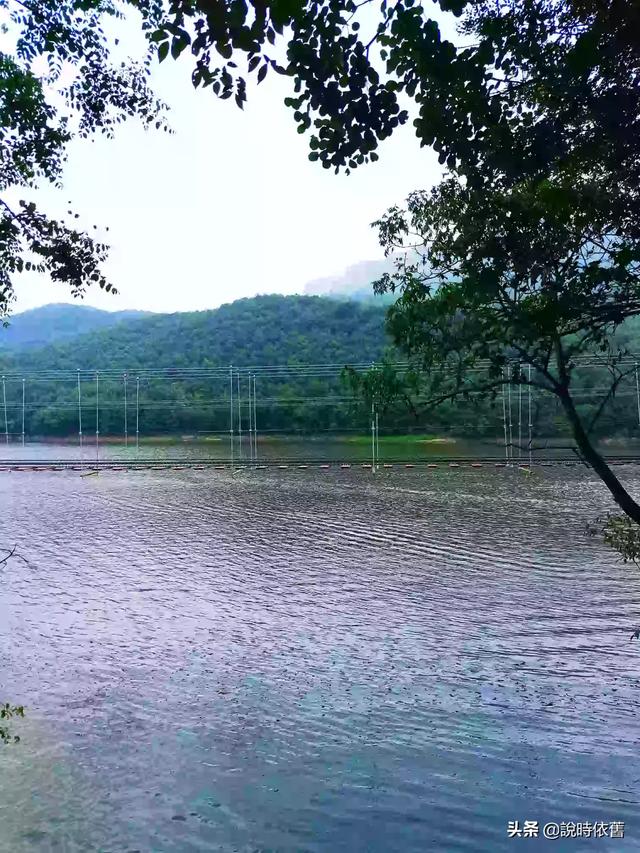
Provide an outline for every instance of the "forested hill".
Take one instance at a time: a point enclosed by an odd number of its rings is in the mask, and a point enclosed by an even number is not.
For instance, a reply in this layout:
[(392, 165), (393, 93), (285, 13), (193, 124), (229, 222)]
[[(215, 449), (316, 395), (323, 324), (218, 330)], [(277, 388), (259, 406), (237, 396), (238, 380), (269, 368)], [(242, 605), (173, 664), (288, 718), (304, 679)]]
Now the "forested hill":
[(0, 350), (20, 350), (39, 347), (77, 337), (81, 334), (93, 332), (136, 319), (149, 316), (150, 312), (129, 310), (113, 312), (101, 310), (83, 305), (51, 304), (15, 315), (4, 329), (0, 329)]
[[(104, 371), (100, 385), (100, 431), (106, 435), (123, 433), (123, 374), (159, 368), (200, 368), (321, 364), (332, 363), (342, 365), (379, 360), (387, 346), (384, 329), (385, 311), (382, 307), (310, 296), (262, 296), (234, 302), (211, 311), (148, 316), (44, 348), (0, 354), (0, 366), (6, 374), (8, 432), (19, 437), (22, 427), (22, 391), (26, 392), (25, 427), (26, 436), (73, 435), (79, 427), (75, 383), (68, 382), (69, 371), (82, 370), (83, 427), (89, 431), (95, 429), (96, 388), (91, 371)], [(184, 432), (211, 432), (228, 430), (229, 403), (225, 402), (226, 380), (217, 383), (207, 378), (189, 378), (184, 374), (170, 379), (146, 375), (140, 381), (140, 426), (145, 435)], [(325, 429), (350, 427), (348, 408), (298, 402), (302, 397), (340, 392), (340, 379), (313, 381), (303, 375), (282, 380), (261, 378), (259, 412), (263, 429)], [(42, 371), (66, 371), (60, 380), (37, 378)]]
[(379, 359), (385, 347), (384, 308), (317, 297), (269, 295), (240, 300), (209, 311), (151, 315), (38, 349), (3, 356), (2, 363), (27, 374), (41, 370), (72, 369), (118, 369), (225, 366), (231, 363), (238, 366), (295, 364), (336, 362), (342, 364)]
[[(101, 434), (122, 435), (124, 428), (124, 393), (128, 383), (130, 397), (136, 392), (135, 370), (147, 373), (139, 379), (140, 431), (145, 435), (228, 433), (229, 425), (228, 381), (224, 377), (213, 381), (210, 374), (198, 377), (186, 374), (154, 375), (158, 368), (206, 368), (328, 364), (341, 365), (378, 361), (389, 346), (384, 329), (385, 307), (313, 296), (262, 296), (234, 302), (211, 311), (145, 316), (43, 348), (0, 353), (0, 367), (6, 375), (7, 430), (12, 437), (21, 436), (24, 397), (25, 436), (76, 435), (78, 430), (78, 401), (76, 385), (68, 376), (81, 369), (83, 427), (88, 433), (96, 429), (97, 390), (93, 372), (102, 371), (99, 396)], [(316, 432), (362, 429), (365, 422), (340, 379), (303, 374), (261, 375), (258, 381), (258, 413), (261, 431)], [(497, 436), (502, 433), (501, 407), (461, 400), (441, 405), (418, 424), (404, 407), (384, 414), (382, 428), (387, 431), (414, 429), (456, 434)], [(606, 408), (596, 428), (597, 435), (637, 435), (638, 427), (636, 392), (633, 374)], [(533, 399), (534, 435), (562, 435), (567, 425), (552, 398), (536, 394)], [(601, 376), (590, 369), (574, 378), (580, 412), (590, 419), (600, 401)], [(638, 351), (639, 324), (628, 323), (618, 336), (631, 351)], [(135, 413), (129, 405), (127, 420), (130, 433), (134, 429)], [(37, 376), (44, 372), (65, 371), (59, 378)], [(246, 404), (246, 382), (241, 393)]]

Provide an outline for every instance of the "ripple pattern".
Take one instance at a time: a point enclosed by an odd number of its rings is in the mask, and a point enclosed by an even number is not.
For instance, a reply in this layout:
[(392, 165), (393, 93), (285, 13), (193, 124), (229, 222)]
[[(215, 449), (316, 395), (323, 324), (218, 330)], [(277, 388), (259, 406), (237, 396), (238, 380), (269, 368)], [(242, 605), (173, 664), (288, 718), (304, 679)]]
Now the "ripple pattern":
[[(0, 693), (29, 707), (21, 746), (0, 752), (0, 851), (40, 851), (500, 851), (513, 849), (506, 832), (508, 820), (626, 821), (626, 839), (610, 841), (612, 850), (637, 850), (640, 843), (637, 698), (640, 685), (640, 646), (628, 639), (640, 622), (640, 575), (586, 536), (584, 524), (609, 506), (607, 493), (583, 471), (546, 469), (527, 478), (519, 470), (447, 472), (319, 472), (277, 469), (233, 474), (228, 471), (106, 472), (85, 479), (71, 472), (5, 473), (0, 480), (3, 539), (24, 557), (5, 566), (0, 587)], [(583, 842), (566, 840), (556, 849), (581, 851)], [(632, 469), (623, 473), (638, 492), (640, 485)]]

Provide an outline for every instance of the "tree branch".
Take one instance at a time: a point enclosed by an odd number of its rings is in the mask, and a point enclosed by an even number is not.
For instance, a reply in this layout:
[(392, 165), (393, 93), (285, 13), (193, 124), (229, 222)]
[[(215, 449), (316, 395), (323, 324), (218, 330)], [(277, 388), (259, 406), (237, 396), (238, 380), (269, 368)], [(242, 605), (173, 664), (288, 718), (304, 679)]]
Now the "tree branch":
[(26, 565), (30, 566), (28, 562), (21, 554), (16, 553), (17, 544), (10, 549), (2, 549), (8, 552), (5, 556), (0, 558), (0, 568), (5, 566), (11, 558), (16, 557), (14, 558), (21, 559)]
[(591, 433), (601, 415), (607, 403), (614, 395), (616, 390), (623, 378), (624, 378), (635, 371), (635, 365), (634, 367), (625, 372), (621, 372), (619, 376), (615, 378), (609, 390), (602, 400), (596, 411), (592, 417), (586, 429), (587, 434)]

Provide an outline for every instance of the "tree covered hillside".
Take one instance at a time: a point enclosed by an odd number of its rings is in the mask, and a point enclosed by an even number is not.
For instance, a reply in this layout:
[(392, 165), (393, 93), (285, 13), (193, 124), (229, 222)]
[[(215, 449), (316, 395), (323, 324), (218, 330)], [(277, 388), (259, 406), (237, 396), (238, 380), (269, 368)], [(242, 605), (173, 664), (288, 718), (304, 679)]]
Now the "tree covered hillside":
[[(129, 435), (135, 432), (136, 372), (175, 368), (177, 374), (158, 378), (145, 373), (139, 384), (140, 431), (144, 436), (171, 433), (226, 433), (229, 428), (229, 384), (226, 375), (215, 381), (211, 377), (187, 378), (187, 369), (324, 364), (347, 365), (380, 361), (389, 345), (384, 331), (385, 309), (379, 306), (314, 296), (262, 296), (231, 303), (211, 311), (149, 316), (128, 321), (54, 345), (0, 355), (0, 368), (6, 375), (8, 432), (19, 438), (22, 428), (22, 379), (25, 379), (25, 432), (28, 437), (77, 435), (78, 419), (76, 370), (81, 370), (82, 424), (86, 435), (95, 431), (95, 371), (100, 371), (100, 433), (122, 435), (124, 431), (124, 375), (127, 371), (128, 414), (127, 423)], [(348, 399), (353, 393), (335, 373), (331, 378), (305, 375), (258, 376), (259, 431), (367, 431), (368, 413), (364, 405)], [(412, 430), (496, 438), (503, 434), (501, 397), (492, 403), (461, 400), (445, 403), (416, 418), (402, 403), (381, 414), (381, 430), (387, 432)], [(598, 436), (636, 436), (639, 432), (635, 380), (632, 373), (605, 407), (594, 428)], [(536, 436), (566, 435), (566, 423), (553, 397), (537, 392), (532, 401), (532, 417)], [(577, 402), (584, 414), (596, 413), (604, 384), (601, 370), (588, 369), (577, 375)], [(629, 351), (640, 352), (638, 322), (630, 321), (617, 334)], [(521, 401), (514, 390), (512, 420), (528, 420), (528, 398)], [(248, 384), (244, 378), (241, 384), (245, 429), (248, 417)], [(65, 371), (65, 379), (38, 378), (38, 374)], [(0, 410), (0, 433), (4, 424)]]
[[(55, 345), (0, 357), (0, 365), (7, 376), (9, 433), (19, 436), (22, 426), (22, 377), (26, 379), (25, 431), (27, 435), (72, 435), (78, 431), (77, 390), (73, 374), (82, 370), (83, 429), (88, 433), (95, 430), (95, 371), (103, 371), (99, 392), (101, 433), (123, 434), (123, 373), (127, 371), (129, 401), (133, 401), (136, 371), (163, 368), (213, 368), (334, 363), (339, 366), (379, 360), (387, 347), (382, 307), (310, 296), (261, 296), (237, 301), (211, 311), (149, 316)], [(145, 376), (140, 383), (140, 430), (146, 434), (170, 432), (215, 432), (228, 430), (227, 380), (187, 379), (182, 375), (169, 379)], [(338, 377), (330, 380), (290, 376), (285, 379), (259, 379), (259, 414), (263, 429), (345, 429), (351, 424), (348, 407), (323, 406), (301, 399), (346, 392)], [(67, 380), (37, 379), (42, 371), (67, 371)], [(129, 432), (134, 433), (134, 410), (130, 408)], [(118, 371), (118, 376), (107, 379), (105, 371)]]
[(286, 364), (368, 361), (380, 358), (385, 347), (384, 308), (325, 299), (319, 297), (271, 295), (239, 300), (214, 310), (150, 316), (76, 338), (70, 341), (21, 354), (4, 361), (27, 374), (43, 370), (112, 369), (131, 370), (153, 367), (216, 367), (229, 365)]
[(130, 310), (113, 312), (101, 310), (84, 305), (51, 304), (25, 311), (12, 317), (8, 323), (0, 332), (0, 350), (20, 350), (45, 346), (74, 338), (81, 334), (93, 332), (136, 319), (149, 316), (150, 312)]

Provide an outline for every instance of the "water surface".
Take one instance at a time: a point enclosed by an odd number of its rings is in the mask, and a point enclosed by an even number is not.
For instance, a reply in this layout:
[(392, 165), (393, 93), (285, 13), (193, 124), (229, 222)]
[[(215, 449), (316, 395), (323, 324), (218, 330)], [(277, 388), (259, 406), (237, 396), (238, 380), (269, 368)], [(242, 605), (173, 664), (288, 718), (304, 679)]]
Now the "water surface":
[[(243, 465), (252, 462), (305, 462), (309, 463), (346, 462), (371, 462), (373, 449), (371, 437), (366, 435), (304, 435), (260, 434), (257, 440), (257, 461), (253, 455), (245, 432), (242, 438), (235, 434), (232, 452), (230, 436), (143, 436), (137, 446), (134, 438), (125, 443), (122, 437), (101, 438), (98, 442), (86, 435), (81, 446), (76, 437), (45, 441), (12, 441), (6, 444), (0, 439), (0, 460), (40, 462), (51, 461), (81, 462), (89, 466), (96, 460), (103, 462), (139, 463), (176, 461)], [(472, 461), (482, 459), (505, 461), (504, 438), (482, 439), (446, 436), (380, 435), (376, 457), (380, 464), (411, 461), (416, 463), (452, 459)], [(525, 438), (519, 443), (515, 436), (511, 456), (513, 463), (543, 462), (554, 460), (579, 461), (573, 440), (564, 438), (535, 438), (530, 458)], [(598, 448), (603, 455), (620, 459), (640, 459), (640, 440), (621, 438), (601, 441)]]
[[(0, 472), (1, 537), (29, 561), (14, 560), (3, 570), (0, 591), (0, 693), (29, 706), (20, 747), (0, 751), (0, 851), (25, 851), (498, 851), (552, 842), (507, 840), (508, 820), (626, 821), (625, 840), (554, 841), (555, 850), (638, 850), (640, 835), (637, 696), (640, 683), (640, 646), (628, 638), (640, 622), (640, 574), (584, 535), (584, 522), (609, 505), (606, 493), (581, 470), (544, 470), (529, 476), (518, 470), (387, 470), (376, 474), (354, 470), (104, 472), (89, 478), (74, 472)], [(640, 490), (634, 469), (620, 470)]]

